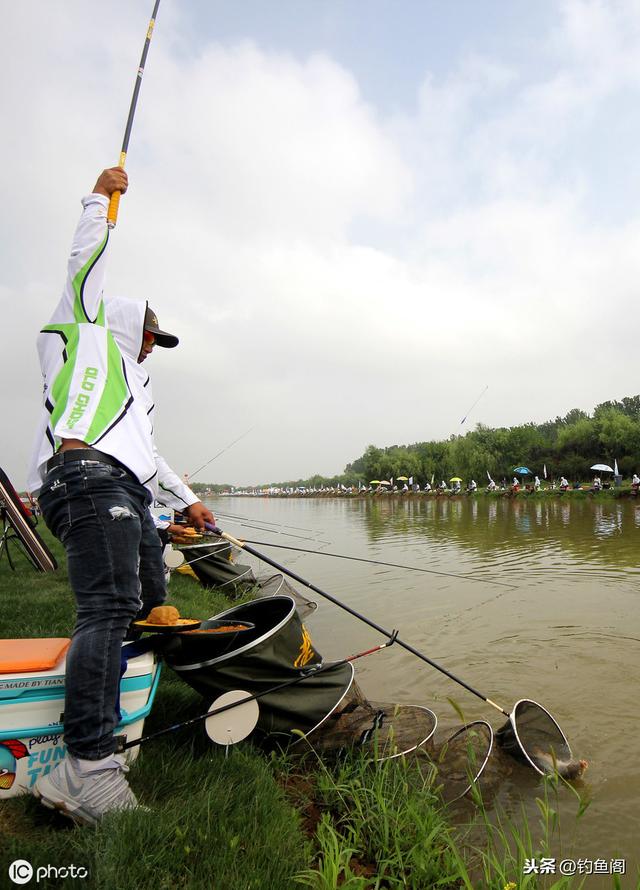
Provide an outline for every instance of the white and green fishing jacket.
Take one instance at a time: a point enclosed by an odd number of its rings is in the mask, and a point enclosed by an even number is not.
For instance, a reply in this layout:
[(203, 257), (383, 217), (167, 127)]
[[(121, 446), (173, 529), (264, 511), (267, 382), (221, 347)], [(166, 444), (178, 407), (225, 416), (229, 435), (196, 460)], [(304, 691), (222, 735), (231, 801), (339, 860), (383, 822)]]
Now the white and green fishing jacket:
[(142, 347), (146, 302), (103, 296), (109, 232), (106, 222), (108, 199), (100, 194), (92, 194), (82, 199), (83, 211), (74, 237), (63, 294), (48, 324), (41, 330), (37, 343), (44, 386), (43, 407), (28, 479), (29, 488), (36, 494), (46, 474), (46, 462), (56, 452), (63, 438), (79, 439), (120, 461), (156, 496), (160, 485), (163, 503), (179, 510), (199, 500), (158, 454), (153, 441), (153, 398), (149, 376), (137, 360)]

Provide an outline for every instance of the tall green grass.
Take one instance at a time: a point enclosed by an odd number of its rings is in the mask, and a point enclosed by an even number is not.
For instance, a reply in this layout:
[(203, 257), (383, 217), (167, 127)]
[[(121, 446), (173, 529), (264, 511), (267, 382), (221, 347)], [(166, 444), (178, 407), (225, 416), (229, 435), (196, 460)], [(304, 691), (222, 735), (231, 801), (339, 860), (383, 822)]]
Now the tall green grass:
[(316, 834), (315, 864), (298, 875), (300, 884), (319, 890), (342, 886), (353, 888), (415, 888), (459, 886), (460, 872), (451, 846), (452, 838), (445, 814), (434, 787), (434, 771), (426, 759), (397, 759), (377, 763), (362, 754), (354, 753), (329, 767), (318, 759), (314, 770), (308, 758), (304, 766), (313, 770), (316, 793), (323, 810)]
[[(557, 776), (545, 776), (542, 781), (542, 795), (536, 799), (539, 816), (537, 825), (531, 823), (522, 805), (518, 820), (506, 816), (499, 811), (489, 812), (477, 787), (473, 789), (472, 795), (476, 808), (476, 816), (472, 824), (458, 834), (452, 847), (465, 887), (469, 890), (491, 890), (495, 887), (508, 887), (512, 890), (564, 890), (569, 887), (575, 890), (584, 886), (586, 877), (525, 874), (526, 860), (535, 859), (539, 862), (544, 857), (554, 858), (558, 862), (565, 857), (570, 859), (576, 848), (576, 830), (590, 803), (588, 799), (581, 796), (573, 786)], [(559, 815), (560, 795), (566, 792), (575, 798), (576, 807), (571, 836), (564, 839)]]

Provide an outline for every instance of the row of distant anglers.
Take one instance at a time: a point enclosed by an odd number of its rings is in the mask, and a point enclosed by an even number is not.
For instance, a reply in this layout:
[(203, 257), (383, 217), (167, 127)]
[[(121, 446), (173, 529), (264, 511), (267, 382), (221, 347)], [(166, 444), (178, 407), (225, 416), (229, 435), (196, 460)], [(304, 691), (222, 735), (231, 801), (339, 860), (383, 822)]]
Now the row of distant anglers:
[[(422, 485), (412, 477), (400, 476), (389, 480), (371, 480), (369, 484), (310, 487), (271, 487), (264, 489), (241, 489), (222, 492), (222, 496), (302, 496), (387, 494), (424, 493), (473, 494), (480, 489), (474, 478), (465, 484), (461, 477), (455, 476), (435, 484), (434, 477)], [(486, 492), (500, 491), (507, 492), (556, 490), (560, 491), (577, 490), (588, 490), (594, 492), (610, 489), (613, 484), (620, 487), (623, 478), (612, 468), (604, 464), (596, 464), (590, 468), (597, 472), (590, 484), (579, 481), (570, 482), (565, 476), (549, 479), (543, 472), (543, 480), (526, 467), (516, 467), (510, 484), (505, 477), (499, 482), (494, 481), (487, 470), (488, 482), (484, 488)], [(640, 484), (640, 477), (634, 472), (631, 482), (631, 492), (637, 494)], [(613, 473), (612, 479), (600, 476), (601, 473)]]

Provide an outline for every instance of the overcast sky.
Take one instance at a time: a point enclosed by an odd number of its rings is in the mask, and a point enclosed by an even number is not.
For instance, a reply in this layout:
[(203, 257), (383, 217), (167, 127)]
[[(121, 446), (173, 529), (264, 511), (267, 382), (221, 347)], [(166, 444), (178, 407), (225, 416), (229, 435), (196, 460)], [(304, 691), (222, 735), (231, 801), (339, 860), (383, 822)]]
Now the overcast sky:
[[(482, 423), (494, 426), (546, 420), (577, 406), (589, 411), (600, 401), (638, 393), (638, 294), (640, 283), (640, 0), (387, 0), (161, 0), (127, 161), (131, 186), (122, 203), (108, 268), (107, 292), (150, 300), (164, 328), (181, 336), (178, 350), (157, 350), (147, 363), (155, 385), (157, 446), (179, 473), (194, 470), (251, 427), (253, 431), (219, 458), (195, 480), (245, 484), (338, 473), (368, 447), (444, 438)], [(90, 191), (101, 168), (116, 163), (151, 6), (150, 0), (23, 0), (2, 3), (3, 39), (0, 254), (2, 447), (0, 465), (23, 487), (42, 391), (34, 340), (59, 297), (81, 196)], [(460, 421), (485, 386), (489, 388), (462, 428)]]

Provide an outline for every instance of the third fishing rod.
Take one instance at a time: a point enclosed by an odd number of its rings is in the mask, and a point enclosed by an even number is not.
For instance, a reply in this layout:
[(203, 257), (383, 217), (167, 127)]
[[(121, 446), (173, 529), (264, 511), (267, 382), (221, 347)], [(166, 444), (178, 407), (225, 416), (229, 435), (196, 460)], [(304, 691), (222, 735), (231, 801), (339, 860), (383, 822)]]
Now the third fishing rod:
[(190, 480), (203, 469), (210, 465), (214, 461), (238, 442), (240, 441), (256, 428), (253, 426), (246, 431), (222, 449), (213, 457), (195, 471), (188, 475)]

